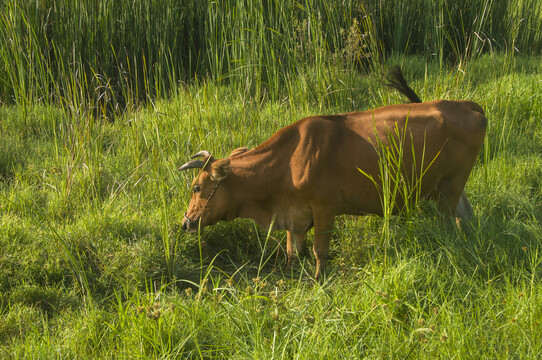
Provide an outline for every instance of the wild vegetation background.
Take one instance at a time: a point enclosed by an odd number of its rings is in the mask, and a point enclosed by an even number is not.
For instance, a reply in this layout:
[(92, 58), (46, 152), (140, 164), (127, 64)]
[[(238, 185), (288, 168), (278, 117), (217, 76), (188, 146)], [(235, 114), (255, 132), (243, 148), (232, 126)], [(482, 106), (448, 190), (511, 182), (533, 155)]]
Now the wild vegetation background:
[[(345, 1), (131, 1), (5, 0), (0, 6), (0, 358), (340, 358), (539, 358), (542, 354), (541, 222), (542, 218), (542, 2), (531, 0), (508, 2), (487, 0)], [(190, 174), (180, 174), (175, 169), (195, 152), (206, 148), (220, 158), (239, 146), (256, 146), (281, 127), (307, 115), (363, 110), (405, 101), (382, 85), (382, 73), (392, 64), (400, 63), (422, 99), (470, 99), (483, 105), (490, 123), (484, 147), (466, 189), (477, 214), (471, 227), (462, 231), (439, 220), (430, 203), (423, 203), (408, 215), (383, 217), (339, 217), (334, 235), (329, 278), (322, 284), (314, 283), (309, 239), (303, 266), (291, 272), (284, 271), (284, 233), (269, 234), (248, 220), (216, 225), (193, 237), (182, 232), (179, 225), (189, 199)]]
[(115, 111), (121, 111), (139, 101), (167, 96), (184, 84), (203, 78), (230, 84), (257, 97), (270, 97), (275, 100), (284, 95), (292, 95), (292, 79), (310, 70), (318, 86), (315, 91), (322, 96), (335, 77), (328, 70), (336, 63), (342, 68), (357, 67), (376, 70), (390, 54), (416, 55), (443, 65), (463, 63), (470, 56), (497, 51), (527, 55), (538, 54), (542, 51), (542, 4), (536, 0), (520, 0), (512, 3), (490, 0), (417, 0), (406, 2), (394, 0), (340, 1), (252, 1), (243, 0), (221, 1), (108, 0), (100, 1), (39, 0), (29, 1), (8, 0), (1, 3), (0, 52), (4, 65), (0, 70), (0, 99), (5, 103), (47, 102), (64, 103), (71, 107), (83, 106), (81, 102)]

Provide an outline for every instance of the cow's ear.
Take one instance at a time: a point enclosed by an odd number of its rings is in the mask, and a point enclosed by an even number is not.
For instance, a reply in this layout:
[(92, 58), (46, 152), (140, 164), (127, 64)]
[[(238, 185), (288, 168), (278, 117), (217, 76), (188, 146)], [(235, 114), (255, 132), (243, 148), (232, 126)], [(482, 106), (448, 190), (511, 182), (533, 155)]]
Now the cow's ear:
[(213, 181), (220, 181), (224, 179), (229, 175), (230, 171), (230, 160), (228, 159), (218, 159), (211, 164), (211, 170), (210, 175)]
[(234, 156), (239, 155), (248, 151), (250, 149), (247, 147), (242, 147), (235, 149), (230, 153), (229, 157), (233, 157)]

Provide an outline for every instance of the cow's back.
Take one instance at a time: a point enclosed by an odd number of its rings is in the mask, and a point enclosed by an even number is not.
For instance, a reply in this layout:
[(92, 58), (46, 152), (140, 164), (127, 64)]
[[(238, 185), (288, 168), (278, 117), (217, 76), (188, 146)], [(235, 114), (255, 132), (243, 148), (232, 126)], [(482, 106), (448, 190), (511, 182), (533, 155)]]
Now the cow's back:
[[(296, 132), (298, 141), (292, 149), (290, 164), (292, 184), (305, 198), (327, 197), (331, 203), (336, 202), (342, 213), (377, 213), (381, 212), (380, 197), (373, 181), (380, 179), (382, 170), (379, 163), (383, 148), (393, 151), (400, 144), (404, 147), (401, 165), (406, 176), (415, 180), (423, 175), (423, 197), (435, 189), (441, 179), (459, 174), (466, 179), (475, 161), (483, 141), (487, 121), (480, 106), (470, 101), (450, 101), (442, 100), (428, 103), (392, 105), (368, 111), (306, 118), (292, 124), (290, 131)], [(364, 175), (360, 170), (374, 179)]]

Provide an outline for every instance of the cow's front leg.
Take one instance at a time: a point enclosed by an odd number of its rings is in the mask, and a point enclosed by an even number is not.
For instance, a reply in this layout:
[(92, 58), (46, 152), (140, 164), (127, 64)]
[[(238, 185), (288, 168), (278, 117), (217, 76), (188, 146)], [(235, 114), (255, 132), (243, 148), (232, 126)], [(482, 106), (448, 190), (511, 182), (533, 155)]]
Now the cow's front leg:
[(329, 250), (330, 242), (334, 221), (334, 214), (327, 213), (315, 214), (314, 219), (314, 237), (313, 250), (316, 260), (316, 272), (315, 277), (318, 281), (323, 278), (325, 274), (325, 270), (326, 262)]
[(290, 231), (287, 231), (287, 248), (288, 264), (288, 268), (290, 268), (296, 264), (298, 260), (299, 255), (301, 252), (304, 239), (304, 234), (295, 234)]

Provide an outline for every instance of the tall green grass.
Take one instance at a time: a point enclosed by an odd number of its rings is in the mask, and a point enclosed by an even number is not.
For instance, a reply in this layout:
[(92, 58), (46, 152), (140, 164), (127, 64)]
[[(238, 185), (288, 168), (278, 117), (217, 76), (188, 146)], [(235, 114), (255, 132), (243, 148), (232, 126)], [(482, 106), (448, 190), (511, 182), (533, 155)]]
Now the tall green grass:
[(405, 3), (394, 0), (378, 1), (288, 1), (280, 2), (258, 1), (130, 1), (126, 0), (86, 1), (51, 0), (35, 1), (6, 0), (0, 4), (0, 55), (2, 62), (0, 69), (0, 102), (24, 104), (39, 102), (62, 104), (72, 111), (110, 117), (144, 101), (170, 96), (180, 85), (204, 78), (232, 84), (251, 96), (261, 99), (270, 98), (275, 100), (294, 96), (294, 80), (311, 69), (307, 90), (320, 97), (328, 94), (338, 71), (356, 64), (361, 68), (380, 69), (385, 58), (392, 54), (413, 54), (436, 59), (440, 62), (462, 62), (481, 53), (497, 51), (526, 54), (540, 54), (542, 47), (542, 5), (537, 0), (524, 0), (511, 3), (489, 0), (466, 1), (418, 0)]

